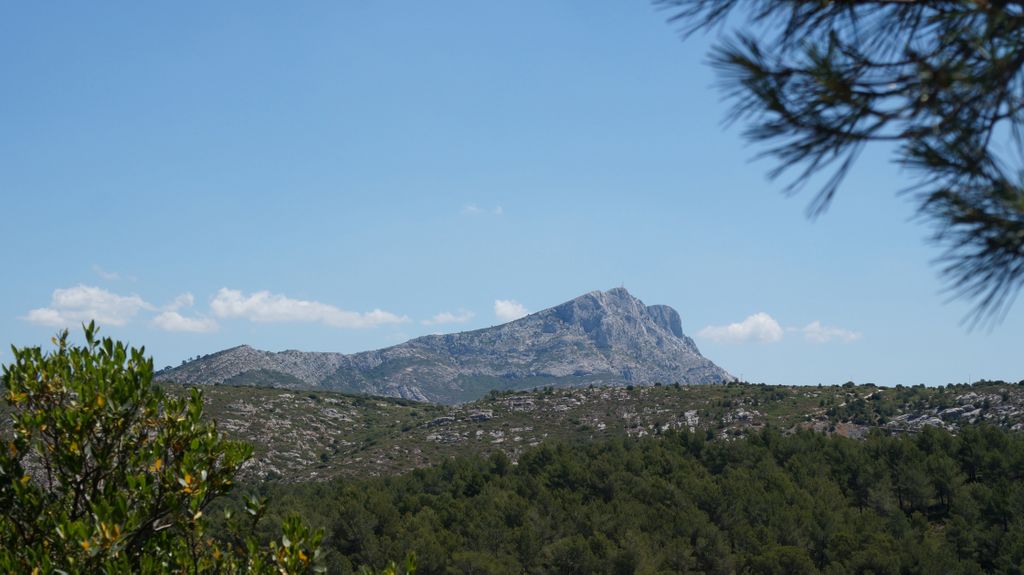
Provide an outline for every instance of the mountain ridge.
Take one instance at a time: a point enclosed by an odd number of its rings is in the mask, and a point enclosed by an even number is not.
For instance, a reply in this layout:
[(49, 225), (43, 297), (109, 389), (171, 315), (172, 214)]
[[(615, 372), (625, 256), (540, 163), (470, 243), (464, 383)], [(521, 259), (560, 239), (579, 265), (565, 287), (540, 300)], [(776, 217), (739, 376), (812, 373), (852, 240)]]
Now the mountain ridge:
[(480, 397), (491, 390), (520, 389), (544, 386), (567, 387), (592, 384), (649, 384), (659, 383), (705, 384), (731, 381), (735, 378), (702, 355), (694, 342), (683, 333), (680, 315), (668, 305), (646, 305), (623, 288), (595, 291), (504, 324), (465, 332), (421, 336), (395, 346), (351, 354), (289, 350), (271, 353), (242, 344), (157, 373), (158, 379), (186, 384), (266, 385), (299, 389), (322, 389), (373, 394), (455, 404)]

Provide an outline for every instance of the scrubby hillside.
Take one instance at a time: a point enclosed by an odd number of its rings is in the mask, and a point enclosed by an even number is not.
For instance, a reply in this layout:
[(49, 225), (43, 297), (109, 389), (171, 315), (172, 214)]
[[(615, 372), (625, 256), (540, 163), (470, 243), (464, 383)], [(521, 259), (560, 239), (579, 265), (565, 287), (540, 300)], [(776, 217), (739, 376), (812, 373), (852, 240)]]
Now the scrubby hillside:
[(387, 398), (265, 388), (217, 386), (206, 388), (207, 416), (217, 420), (221, 429), (256, 445), (256, 457), (246, 470), (247, 477), (292, 481), (347, 476), (389, 475), (443, 461), (457, 455), (502, 453), (514, 460), (526, 449), (547, 440), (586, 441), (610, 437), (659, 435), (673, 429), (698, 432), (708, 438), (727, 440), (770, 426), (786, 432), (802, 428), (860, 438), (874, 428), (891, 433), (915, 433), (928, 426), (957, 431), (965, 426), (989, 424), (1015, 430), (1024, 428), (1024, 386), (1001, 382), (989, 382), (968, 386), (879, 388), (872, 385), (808, 387), (733, 383), (720, 386), (601, 387), (494, 393), (481, 400), (453, 407)]

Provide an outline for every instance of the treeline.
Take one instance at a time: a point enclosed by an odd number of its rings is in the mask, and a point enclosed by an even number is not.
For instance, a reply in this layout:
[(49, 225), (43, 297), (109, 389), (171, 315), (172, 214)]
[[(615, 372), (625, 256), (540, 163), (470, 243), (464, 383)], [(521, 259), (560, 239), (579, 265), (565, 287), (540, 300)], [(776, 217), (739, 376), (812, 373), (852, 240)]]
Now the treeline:
[(324, 544), (331, 572), (350, 572), (353, 565), (381, 565), (414, 551), (421, 573), (984, 573), (1020, 573), (1024, 562), (1024, 437), (997, 428), (980, 426), (956, 435), (930, 428), (921, 433), (894, 437), (876, 433), (863, 442), (804, 431), (787, 436), (770, 429), (734, 442), (706, 442), (703, 434), (682, 433), (638, 440), (622, 438), (584, 445), (543, 445), (524, 454), (515, 465), (500, 454), (485, 458), (463, 458), (393, 478), (267, 487), (273, 503), (271, 517), (297, 512), (328, 531)]

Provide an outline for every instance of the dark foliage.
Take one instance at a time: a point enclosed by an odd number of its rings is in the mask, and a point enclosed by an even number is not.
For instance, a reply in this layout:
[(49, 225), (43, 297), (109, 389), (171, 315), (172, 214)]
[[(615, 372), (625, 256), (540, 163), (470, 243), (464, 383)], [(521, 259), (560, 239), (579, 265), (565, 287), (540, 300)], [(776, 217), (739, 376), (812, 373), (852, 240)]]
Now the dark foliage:
[(420, 573), (936, 573), (1018, 572), (1024, 560), (1024, 436), (994, 428), (974, 427), (956, 436), (936, 429), (893, 437), (875, 433), (864, 442), (803, 431), (787, 437), (772, 429), (733, 442), (705, 442), (702, 434), (675, 434), (637, 440), (623, 438), (583, 445), (543, 445), (525, 454), (515, 465), (502, 455), (460, 459), (391, 479), (280, 486), (272, 493), (278, 510), (297, 511), (329, 531), (325, 543), (332, 572), (350, 572), (352, 564), (380, 565), (411, 550), (416, 553)]

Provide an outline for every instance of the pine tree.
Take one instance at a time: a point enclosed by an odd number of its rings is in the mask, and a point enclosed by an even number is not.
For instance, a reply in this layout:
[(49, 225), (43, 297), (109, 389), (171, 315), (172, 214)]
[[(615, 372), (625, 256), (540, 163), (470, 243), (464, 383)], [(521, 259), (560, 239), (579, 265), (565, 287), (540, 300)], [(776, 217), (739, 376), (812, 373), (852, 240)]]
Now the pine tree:
[(951, 295), (974, 301), (975, 307), (967, 319), (973, 324), (998, 322), (1009, 309), (1024, 279), (1024, 1), (1002, 0), (655, 0), (655, 4), (671, 11), (670, 21), (681, 26), (684, 34), (737, 24), (738, 30), (714, 48), (711, 59), (734, 106), (729, 118), (749, 121), (745, 137), (766, 146), (762, 154), (776, 161), (771, 177), (796, 170), (786, 190), (795, 191), (818, 175), (825, 176), (824, 183), (807, 210), (813, 216), (825, 211), (860, 154), (868, 144), (887, 144), (894, 149), (895, 160), (918, 176), (916, 183), (902, 191), (915, 195), (920, 217), (934, 224), (933, 240), (945, 248), (940, 265)]

